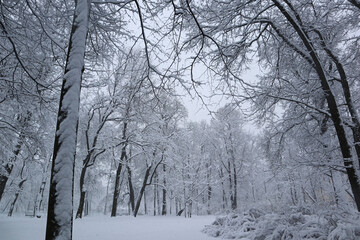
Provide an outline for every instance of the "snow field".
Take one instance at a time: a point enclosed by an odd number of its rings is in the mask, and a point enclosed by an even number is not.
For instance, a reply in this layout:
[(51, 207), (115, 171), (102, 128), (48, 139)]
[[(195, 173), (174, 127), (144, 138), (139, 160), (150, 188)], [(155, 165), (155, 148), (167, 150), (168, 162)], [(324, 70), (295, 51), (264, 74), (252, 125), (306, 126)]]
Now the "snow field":
[[(106, 216), (90, 216), (80, 220), (74, 220), (73, 236), (73, 240), (209, 240), (216, 239), (201, 232), (205, 225), (209, 225), (215, 220), (215, 216), (194, 216), (190, 218), (171, 216), (139, 216), (135, 218), (131, 216), (120, 216), (115, 218), (111, 218)], [(5, 216), (0, 216), (0, 240), (40, 240), (45, 239), (46, 218), (39, 219), (26, 217), (14, 217), (10, 218)]]

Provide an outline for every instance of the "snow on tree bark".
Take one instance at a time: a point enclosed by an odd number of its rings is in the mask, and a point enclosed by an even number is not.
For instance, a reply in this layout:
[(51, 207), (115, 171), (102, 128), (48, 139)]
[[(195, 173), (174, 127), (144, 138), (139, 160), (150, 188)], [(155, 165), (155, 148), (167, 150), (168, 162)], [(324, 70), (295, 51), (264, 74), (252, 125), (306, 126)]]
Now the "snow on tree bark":
[(70, 39), (66, 65), (60, 99), (57, 126), (54, 147), (50, 186), (46, 235), (46, 240), (72, 240), (73, 206), (73, 194), (74, 170), (79, 110), (80, 94), (82, 75), (84, 68), (84, 60), (87, 34), (88, 32), (88, 22), (90, 6), (90, 0), (75, 0), (75, 8), (74, 17)]

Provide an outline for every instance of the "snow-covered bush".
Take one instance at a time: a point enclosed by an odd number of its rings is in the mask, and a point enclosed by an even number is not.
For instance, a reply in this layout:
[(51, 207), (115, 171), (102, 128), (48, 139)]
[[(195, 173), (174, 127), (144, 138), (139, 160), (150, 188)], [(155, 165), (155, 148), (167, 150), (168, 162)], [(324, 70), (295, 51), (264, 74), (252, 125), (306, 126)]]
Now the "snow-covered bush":
[(220, 237), (224, 239), (270, 240), (308, 239), (327, 240), (353, 240), (360, 239), (360, 215), (356, 214), (342, 213), (334, 211), (328, 211), (320, 213), (313, 213), (310, 209), (304, 208), (298, 208), (286, 213), (266, 213), (257, 209), (251, 209), (240, 214), (233, 214), (223, 217), (218, 217), (212, 224), (205, 227), (204, 232), (213, 237)]

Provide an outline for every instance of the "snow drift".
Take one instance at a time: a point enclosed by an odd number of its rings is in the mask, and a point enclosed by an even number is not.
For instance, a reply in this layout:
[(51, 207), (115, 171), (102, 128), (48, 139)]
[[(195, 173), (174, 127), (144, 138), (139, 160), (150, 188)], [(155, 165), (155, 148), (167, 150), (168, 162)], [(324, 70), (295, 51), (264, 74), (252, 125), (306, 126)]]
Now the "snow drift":
[(333, 211), (328, 211), (320, 213), (315, 213), (304, 207), (293, 209), (286, 213), (267, 213), (258, 209), (252, 209), (240, 214), (233, 214), (223, 217), (218, 217), (212, 224), (205, 227), (204, 232), (213, 237), (220, 237), (226, 239), (272, 240), (303, 239), (345, 240), (353, 240), (360, 239), (360, 215)]

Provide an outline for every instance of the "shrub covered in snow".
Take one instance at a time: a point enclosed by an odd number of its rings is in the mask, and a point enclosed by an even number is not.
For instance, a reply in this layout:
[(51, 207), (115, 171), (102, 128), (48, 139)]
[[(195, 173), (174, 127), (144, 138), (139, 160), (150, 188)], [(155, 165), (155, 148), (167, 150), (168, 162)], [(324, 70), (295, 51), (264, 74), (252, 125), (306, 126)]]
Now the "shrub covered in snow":
[(212, 224), (205, 227), (204, 232), (213, 237), (220, 237), (226, 239), (270, 240), (306, 239), (333, 240), (353, 240), (360, 239), (360, 215), (356, 214), (342, 213), (334, 211), (328, 211), (320, 213), (315, 213), (308, 209), (303, 207), (295, 209), (286, 213), (266, 213), (258, 209), (252, 209), (240, 214), (233, 214), (223, 217), (218, 217)]

